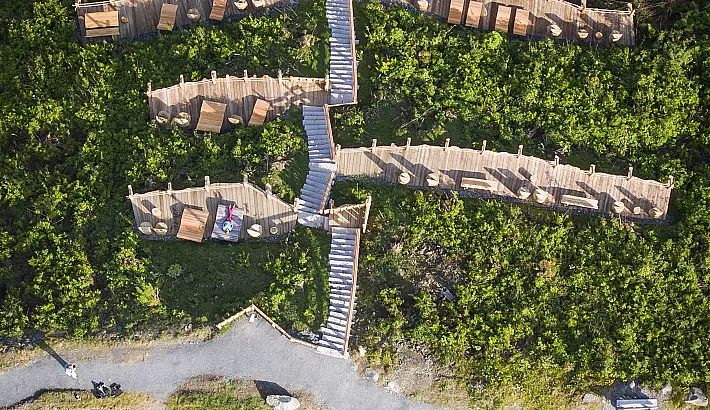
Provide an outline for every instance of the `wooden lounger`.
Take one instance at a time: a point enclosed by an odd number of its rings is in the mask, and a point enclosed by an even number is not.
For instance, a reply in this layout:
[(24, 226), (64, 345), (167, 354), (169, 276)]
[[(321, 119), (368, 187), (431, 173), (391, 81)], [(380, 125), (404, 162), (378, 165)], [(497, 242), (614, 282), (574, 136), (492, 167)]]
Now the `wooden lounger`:
[(115, 36), (119, 35), (119, 18), (118, 11), (107, 11), (105, 12), (96, 12), (86, 13), (84, 16), (84, 21), (86, 32), (85, 37), (89, 38), (94, 37)]
[(562, 195), (561, 200), (561, 204), (568, 205), (593, 209), (598, 209), (598, 200), (590, 198), (582, 197), (571, 195)]
[(211, 12), (208, 19), (219, 21), (223, 20), (227, 4), (226, 0), (214, 0), (212, 6)]
[(175, 4), (163, 3), (161, 9), (160, 18), (156, 29), (161, 30), (172, 31), (174, 27), (176, 20), (178, 5)]
[(485, 13), (485, 8), (483, 7), (483, 3), (475, 0), (472, 0), (469, 4), (465, 22), (465, 26), (478, 28), (480, 25), (481, 18)]
[(451, 24), (461, 24), (462, 22), (463, 8), (464, 4), (464, 0), (451, 0), (450, 5), (447, 22)]
[(196, 242), (202, 242), (204, 238), (206, 224), (210, 212), (189, 208), (185, 208), (183, 211), (177, 236), (180, 239), (188, 240)]
[(261, 99), (257, 99), (253, 109), (252, 115), (249, 122), (249, 126), (261, 125), (265, 122), (266, 116), (270, 107), (270, 103), (267, 101)]
[(516, 11), (514, 23), (513, 34), (521, 36), (526, 36), (530, 22), (530, 12), (526, 10), (521, 9), (517, 9)]
[(226, 109), (226, 104), (213, 101), (203, 100), (201, 107), (199, 120), (196, 128), (197, 130), (211, 132), (220, 133), (221, 131)]
[(461, 187), (465, 189), (478, 189), (490, 191), (495, 191), (495, 184), (490, 181), (484, 179), (474, 178), (462, 178), (461, 183)]
[(512, 10), (510, 7), (501, 5), (499, 3), (495, 21), (495, 30), (506, 33), (508, 32), (510, 19)]

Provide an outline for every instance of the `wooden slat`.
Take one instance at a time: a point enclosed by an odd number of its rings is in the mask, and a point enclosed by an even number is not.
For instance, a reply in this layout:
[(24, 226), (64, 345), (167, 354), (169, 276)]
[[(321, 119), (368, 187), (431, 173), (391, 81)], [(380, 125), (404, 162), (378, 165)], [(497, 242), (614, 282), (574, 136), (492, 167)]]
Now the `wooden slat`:
[(84, 14), (85, 27), (87, 30), (91, 29), (113, 27), (118, 27), (119, 23), (119, 16), (118, 11), (105, 11), (101, 12), (93, 12)]
[(253, 108), (253, 112), (251, 118), (249, 122), (249, 126), (262, 125), (266, 118), (270, 106), (269, 102), (262, 99), (258, 99), (255, 104)]
[(213, 0), (212, 8), (209, 17), (209, 19), (218, 21), (222, 21), (224, 17), (225, 11), (227, 7), (227, 3), (226, 0)]
[(506, 33), (508, 32), (510, 19), (511, 15), (511, 8), (503, 5), (498, 5), (498, 7), (495, 22), (495, 30)]
[(468, 7), (465, 25), (471, 27), (479, 28), (480, 24), (481, 17), (484, 11), (483, 7), (483, 3), (473, 0), (469, 3)]
[(85, 36), (91, 38), (101, 37), (114, 36), (119, 36), (119, 27), (108, 27), (106, 28), (98, 28), (86, 30)]
[(211, 132), (220, 133), (223, 124), (225, 111), (226, 111), (226, 104), (213, 101), (204, 100), (201, 107), (199, 121), (196, 127), (197, 130)]
[(526, 36), (528, 32), (528, 29), (530, 21), (530, 12), (526, 10), (521, 9), (517, 9), (515, 15), (513, 34), (521, 36)]
[(451, 0), (451, 1), (448, 13), (447, 21), (452, 24), (461, 24), (462, 20), (463, 10), (464, 4), (464, 0)]
[(172, 31), (175, 26), (177, 14), (178, 6), (179, 5), (175, 4), (163, 3), (161, 8), (160, 17), (157, 27), (158, 30)]

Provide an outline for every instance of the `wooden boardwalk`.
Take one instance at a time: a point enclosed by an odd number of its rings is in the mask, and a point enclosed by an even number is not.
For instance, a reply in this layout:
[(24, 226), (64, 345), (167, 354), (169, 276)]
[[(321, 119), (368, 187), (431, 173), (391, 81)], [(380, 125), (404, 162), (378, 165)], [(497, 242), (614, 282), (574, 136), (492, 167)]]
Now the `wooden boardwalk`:
[(262, 238), (284, 235), (295, 228), (297, 216), (292, 205), (285, 202), (271, 193), (268, 186), (266, 191), (248, 182), (236, 183), (220, 183), (210, 184), (207, 177), (205, 186), (180, 190), (154, 191), (141, 194), (133, 194), (130, 186), (128, 198), (131, 202), (135, 219), (136, 227), (140, 227), (142, 223), (147, 222), (154, 226), (161, 222), (167, 224), (167, 231), (166, 236), (173, 236), (177, 233), (181, 216), (184, 209), (189, 207), (209, 211), (204, 238), (209, 238), (214, 225), (218, 204), (233, 204), (237, 207), (244, 209), (243, 227), (240, 231), (240, 239), (251, 239), (248, 233), (248, 228), (255, 224), (262, 225)]
[[(229, 116), (239, 116), (244, 124), (248, 123), (257, 99), (267, 100), (271, 106), (266, 115), (266, 120), (270, 120), (280, 115), (292, 105), (309, 105), (322, 106), (328, 104), (330, 94), (327, 78), (282, 77), (274, 78), (268, 76), (258, 77), (248, 77), (248, 73), (244, 71), (244, 77), (227, 76), (219, 79), (214, 71), (211, 78), (193, 82), (184, 82), (181, 77), (179, 84), (162, 89), (152, 90), (150, 84), (147, 92), (151, 119), (155, 120), (157, 115), (162, 112), (167, 113), (173, 119), (180, 113), (188, 113), (190, 120), (189, 128), (195, 128), (199, 120), (201, 107), (204, 100), (214, 101), (227, 104), (223, 125), (229, 126)], [(170, 126), (169, 120), (166, 126)]]
[[(629, 5), (626, 10), (610, 10), (589, 8), (561, 0), (429, 0), (427, 11), (442, 17), (452, 24), (460, 24), (484, 30), (497, 30), (523, 36), (540, 38), (551, 37), (550, 26), (554, 24), (562, 30), (557, 39), (593, 44), (608, 44), (612, 42), (611, 38), (613, 31), (622, 36), (616, 42), (628, 46), (635, 46), (634, 11)], [(586, 38), (581, 38), (578, 32), (584, 27), (587, 33)], [(417, 6), (417, 0), (410, 0), (413, 5)]]
[[(76, 5), (80, 35), (83, 43), (94, 43), (117, 38), (131, 40), (137, 39), (143, 35), (157, 32), (163, 3), (177, 5), (177, 11), (173, 27), (182, 27), (206, 22), (211, 13), (213, 5), (213, 0), (114, 0), (94, 2), (79, 1)], [(86, 14), (90, 13), (114, 11), (118, 12), (119, 24), (118, 36), (111, 35), (91, 37), (87, 37)], [(263, 7), (256, 7), (255, 3), (259, 5), (258, 1), (248, 0), (246, 10), (238, 10), (236, 1), (228, 1), (223, 15), (224, 19), (240, 16), (259, 11), (271, 6), (287, 2), (283, 0), (264, 0)], [(188, 17), (188, 13), (199, 18), (193, 21)]]
[(672, 178), (668, 184), (634, 177), (614, 175), (598, 172), (592, 166), (587, 170), (522, 154), (522, 146), (518, 154), (491, 152), (493, 151), (422, 145), (418, 146), (376, 146), (369, 148), (336, 148), (336, 162), (338, 166), (338, 176), (365, 176), (413, 187), (425, 187), (467, 191), (524, 200), (543, 206), (562, 208), (569, 206), (594, 212), (608, 213), (614, 211), (620, 215), (640, 219), (665, 219), (672, 188)]

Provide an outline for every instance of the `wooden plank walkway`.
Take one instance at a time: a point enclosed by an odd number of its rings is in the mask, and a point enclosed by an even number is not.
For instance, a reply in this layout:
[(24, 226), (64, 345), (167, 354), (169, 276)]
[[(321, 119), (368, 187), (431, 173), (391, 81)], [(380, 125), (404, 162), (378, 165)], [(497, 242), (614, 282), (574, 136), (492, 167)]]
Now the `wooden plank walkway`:
[(135, 219), (135, 226), (139, 226), (144, 222), (149, 222), (154, 226), (159, 222), (167, 223), (168, 229), (167, 236), (174, 236), (177, 232), (181, 215), (185, 208), (195, 208), (209, 211), (204, 237), (210, 237), (215, 220), (218, 204), (233, 204), (237, 207), (244, 209), (243, 227), (240, 231), (240, 239), (250, 239), (247, 231), (250, 226), (258, 222), (262, 227), (262, 238), (284, 235), (295, 228), (297, 216), (292, 205), (285, 202), (271, 193), (269, 187), (265, 190), (248, 182), (236, 183), (210, 183), (207, 177), (205, 186), (178, 190), (170, 190), (170, 184), (167, 191), (153, 191), (141, 194), (133, 194), (130, 186), (128, 198), (131, 202)]
[[(229, 126), (228, 117), (237, 116), (241, 117), (243, 123), (247, 123), (251, 117), (256, 102), (259, 98), (270, 103), (271, 107), (266, 115), (266, 120), (271, 120), (282, 114), (293, 104), (322, 106), (328, 103), (330, 96), (328, 80), (323, 78), (283, 77), (273, 78), (269, 76), (257, 77), (249, 77), (245, 69), (243, 77), (227, 76), (219, 79), (213, 70), (211, 78), (193, 82), (184, 82), (181, 75), (180, 83), (170, 87), (153, 90), (150, 83), (147, 91), (150, 114), (152, 121), (161, 112), (167, 113), (170, 118), (175, 118), (178, 113), (185, 112), (190, 116), (190, 128), (194, 129), (198, 123), (202, 101), (207, 100), (226, 104), (225, 126)], [(170, 127), (170, 120), (166, 126)]]
[[(77, 11), (79, 29), (81, 38), (83, 43), (95, 43), (116, 38), (134, 40), (146, 34), (157, 32), (163, 3), (178, 5), (174, 26), (174, 28), (186, 26), (193, 24), (205, 23), (210, 15), (213, 7), (213, 0), (122, 0), (102, 1), (90, 3), (84, 0), (80, 0), (75, 6)], [(119, 32), (117, 37), (111, 35), (86, 38), (86, 17), (88, 13), (102, 12), (117, 11), (119, 19)], [(236, 2), (232, 1), (227, 2), (223, 15), (224, 20), (232, 17), (241, 16), (260, 11), (267, 7), (280, 4), (286, 4), (286, 0), (265, 0), (263, 7), (256, 7), (253, 0), (249, 0), (247, 8), (243, 11), (237, 8)], [(198, 18), (193, 20), (190, 16)]]
[[(550, 34), (550, 26), (555, 23), (561, 30), (558, 39), (591, 44), (611, 44), (612, 31), (622, 35), (616, 43), (628, 46), (635, 46), (634, 11), (629, 4), (625, 10), (611, 10), (588, 8), (562, 0), (464, 0), (461, 6), (462, 0), (429, 0), (427, 11), (444, 18), (451, 24), (465, 24), (470, 27), (475, 27), (488, 31), (496, 30), (496, 20), (501, 10), (504, 14), (513, 11), (506, 19), (514, 23), (502, 31), (536, 38), (554, 37)], [(577, 31), (584, 26), (590, 34), (585, 38), (580, 38)], [(522, 34), (520, 25), (527, 18), (528, 26)], [(417, 6), (417, 0), (410, 0), (413, 6)], [(500, 16), (499, 25), (505, 16)], [(596, 37), (595, 33), (600, 33), (601, 38)], [(470, 18), (466, 17), (471, 8)], [(516, 22), (516, 16), (519, 12), (520, 16)], [(529, 11), (529, 15), (523, 11)]]
[[(592, 212), (610, 213), (615, 207), (620, 215), (640, 219), (665, 219), (672, 188), (672, 177), (668, 184), (634, 177), (607, 174), (596, 171), (593, 166), (586, 170), (522, 154), (522, 146), (518, 154), (452, 147), (416, 146), (375, 146), (369, 148), (336, 148), (337, 175), (342, 177), (355, 176), (365, 176), (413, 187), (439, 188), (460, 191), (470, 190), (474, 192), (537, 202), (533, 194), (538, 188), (548, 194), (542, 206), (564, 208), (566, 203), (572, 203), (581, 208), (590, 208), (582, 204), (598, 202), (598, 208)], [(462, 188), (462, 183), (470, 188)]]
[(328, 224), (327, 229), (331, 230), (335, 227), (356, 228), (365, 233), (367, 226), (371, 204), (371, 197), (368, 196), (365, 203), (350, 205), (345, 205), (337, 207), (333, 207), (333, 200), (330, 201), (330, 208), (326, 209), (325, 212), (328, 217)]

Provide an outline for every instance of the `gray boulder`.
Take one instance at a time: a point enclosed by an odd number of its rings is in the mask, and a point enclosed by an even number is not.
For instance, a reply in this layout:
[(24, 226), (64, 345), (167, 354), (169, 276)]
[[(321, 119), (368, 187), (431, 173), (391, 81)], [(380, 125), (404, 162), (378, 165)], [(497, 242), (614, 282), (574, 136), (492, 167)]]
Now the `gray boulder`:
[(270, 405), (276, 410), (294, 410), (300, 408), (300, 402), (294, 397), (283, 395), (270, 395), (266, 397), (266, 404)]
[(702, 390), (696, 387), (691, 387), (686, 397), (685, 402), (687, 404), (700, 407), (704, 407), (708, 405), (708, 399)]

